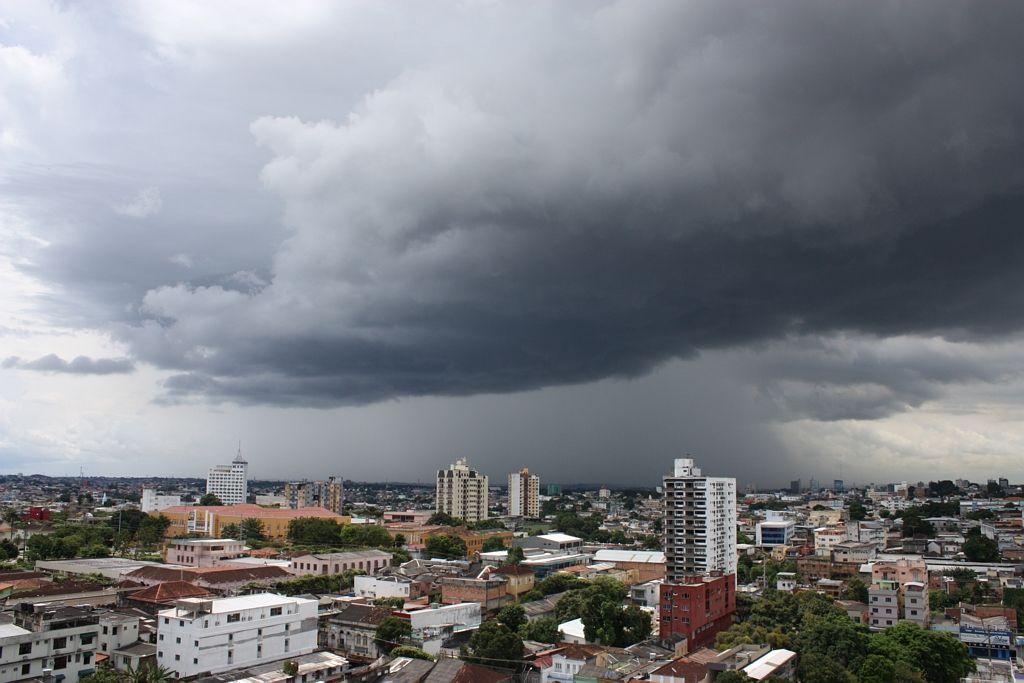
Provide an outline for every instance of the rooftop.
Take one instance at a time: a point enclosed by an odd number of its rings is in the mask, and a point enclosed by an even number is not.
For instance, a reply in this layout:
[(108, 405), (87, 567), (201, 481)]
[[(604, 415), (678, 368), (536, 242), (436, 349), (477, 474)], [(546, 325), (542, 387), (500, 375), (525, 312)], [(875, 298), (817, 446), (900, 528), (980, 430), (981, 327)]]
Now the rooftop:
[[(220, 614), (267, 607), (273, 607), (314, 601), (268, 593), (257, 594), (207, 600), (199, 598), (187, 598), (179, 601), (178, 605), (185, 607), (192, 606), (199, 608), (204, 605), (210, 606), (203, 612), (211, 614)], [(160, 611), (161, 616), (180, 618), (180, 614), (174, 609)]]
[(573, 543), (578, 542), (582, 543), (582, 539), (567, 534), (555, 532), (557, 533), (542, 534), (538, 536), (538, 538), (557, 543)]
[(664, 552), (657, 551), (621, 550), (607, 549), (597, 550), (594, 557), (596, 561), (605, 562), (623, 562), (646, 563), (653, 563), (657, 564), (666, 562)]

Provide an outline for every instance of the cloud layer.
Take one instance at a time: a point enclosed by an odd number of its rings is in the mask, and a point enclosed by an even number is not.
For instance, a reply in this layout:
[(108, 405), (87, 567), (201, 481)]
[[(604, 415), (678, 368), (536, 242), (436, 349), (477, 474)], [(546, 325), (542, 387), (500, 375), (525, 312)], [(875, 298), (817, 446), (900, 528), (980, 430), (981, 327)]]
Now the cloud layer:
[[(783, 3), (755, 10), (744, 4), (622, 3), (556, 16), (557, 26), (539, 27), (536, 17), (509, 16), (510, 31), (485, 59), (465, 59), (486, 46), (470, 44), (457, 58), (420, 65), (367, 96), (338, 122), (264, 116), (251, 125), (253, 136), (273, 156), (262, 172), (263, 184), (283, 199), (288, 236), (274, 256), (269, 284), (255, 292), (182, 283), (149, 290), (140, 311), (151, 319), (121, 333), (141, 359), (182, 372), (165, 382), (169, 396), (306, 405), (356, 404), (399, 396), (503, 392), (643, 373), (670, 358), (796, 334), (999, 334), (1018, 330), (1022, 319), (1022, 131), (1024, 103), (1013, 56), (1024, 57), (1015, 30), (1023, 11), (1014, 5), (888, 4), (871, 13), (851, 3)], [(531, 50), (514, 48), (529, 33)]]
[(49, 354), (30, 361), (13, 356), (0, 360), (0, 368), (25, 370), (54, 373), (60, 373), (86, 375), (100, 375), (121, 374), (133, 372), (135, 368), (134, 363), (128, 358), (99, 358), (95, 359), (84, 356), (78, 356), (69, 361), (65, 360), (54, 354)]
[[(1019, 343), (1024, 312), (1023, 90), (1018, 86), (1024, 4), (1005, 2), (698, 2), (340, 4), (300, 1), (277, 7), (192, 0), (55, 4), (13, 0), (0, 24), (0, 176), (0, 355), (7, 370), (0, 383), (0, 465), (157, 452), (176, 463), (207, 461), (208, 443), (246, 438), (288, 449), (293, 433), (309, 434), (307, 475), (320, 477), (342, 442), (354, 473), (386, 442), (389, 471), (365, 471), (365, 477), (406, 476), (409, 461), (471, 455), (485, 468), (515, 456), (565, 481), (580, 469), (619, 476), (626, 452), (644, 481), (682, 448), (720, 456), (709, 471), (780, 477), (786, 458), (817, 462), (856, 452), (863, 463), (953, 463), (960, 447), (976, 462), (1013, 462), (1012, 414), (1024, 401)], [(76, 386), (102, 383), (106, 403), (82, 405)]]

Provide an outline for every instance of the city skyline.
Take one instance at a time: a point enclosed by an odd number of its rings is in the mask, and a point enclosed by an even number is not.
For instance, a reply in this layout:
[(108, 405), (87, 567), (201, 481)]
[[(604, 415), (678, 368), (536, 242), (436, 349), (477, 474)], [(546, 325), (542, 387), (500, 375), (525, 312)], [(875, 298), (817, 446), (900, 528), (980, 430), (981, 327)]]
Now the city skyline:
[(747, 3), (435, 4), (421, 6), (313, 3), (237, 7), (218, 3), (44, 3), (15, 0), (0, 14), (0, 386), (0, 473), (198, 474), (228, 457), (241, 437), (256, 477), (428, 481), (437, 467), (463, 457), (496, 478), (524, 466), (548, 481), (641, 485), (659, 480), (666, 462), (690, 452), (707, 470), (763, 486), (781, 486), (794, 477), (855, 481), (1005, 475), (1024, 480), (1023, 230), (1024, 95), (1018, 85), (1024, 5), (892, 2), (876, 13), (853, 1), (824, 4), (781, 3), (755, 12)]

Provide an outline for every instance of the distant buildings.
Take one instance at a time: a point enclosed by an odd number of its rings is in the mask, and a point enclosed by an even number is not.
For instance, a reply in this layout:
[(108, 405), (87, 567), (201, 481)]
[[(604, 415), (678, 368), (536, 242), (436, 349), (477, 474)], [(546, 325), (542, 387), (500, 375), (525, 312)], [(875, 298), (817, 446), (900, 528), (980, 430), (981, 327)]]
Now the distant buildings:
[(168, 518), (171, 523), (166, 532), (167, 537), (191, 535), (213, 538), (222, 538), (224, 527), (232, 524), (240, 526), (245, 519), (257, 519), (261, 521), (264, 536), (272, 540), (287, 540), (289, 523), (294, 519), (305, 517), (315, 517), (332, 519), (341, 524), (349, 523), (352, 518), (336, 514), (321, 507), (295, 509), (267, 508), (252, 504), (217, 506), (178, 506), (161, 510), (160, 514)]
[(392, 553), (376, 550), (365, 550), (330, 553), (309, 554), (293, 557), (291, 561), (291, 572), (299, 576), (312, 575), (339, 574), (349, 570), (356, 571), (361, 571), (371, 575), (391, 565)]
[(546, 492), (548, 496), (560, 496), (562, 493), (562, 486), (559, 484), (548, 484), (546, 488)]
[(290, 508), (294, 509), (308, 507), (321, 507), (341, 515), (344, 507), (344, 489), (343, 480), (339, 477), (330, 476), (327, 480), (292, 482), (286, 484), (284, 488), (284, 496)]
[(317, 649), (317, 600), (264, 593), (237, 597), (209, 600), (190, 598), (179, 601), (176, 607), (158, 612), (157, 663), (173, 671), (178, 679), (206, 672), (214, 674), (310, 653)]
[(508, 498), (509, 516), (535, 518), (539, 516), (540, 512), (539, 497), (540, 483), (539, 476), (531, 473), (525, 468), (517, 472), (509, 473), (508, 478)]
[(664, 548), (666, 559), (666, 580), (677, 581), (696, 575), (706, 575), (715, 571), (731, 575), (736, 573), (737, 560), (736, 547), (736, 482), (734, 478), (704, 476), (691, 458), (675, 459), (673, 474), (663, 478), (664, 498)]
[(247, 462), (242, 458), (240, 449), (238, 455), (229, 465), (214, 465), (209, 470), (206, 491), (215, 495), (226, 505), (245, 503), (248, 495), (247, 472)]
[(469, 522), (475, 522), (488, 518), (488, 477), (469, 467), (465, 459), (458, 459), (455, 463), (437, 472), (436, 501), (436, 511), (445, 513)]

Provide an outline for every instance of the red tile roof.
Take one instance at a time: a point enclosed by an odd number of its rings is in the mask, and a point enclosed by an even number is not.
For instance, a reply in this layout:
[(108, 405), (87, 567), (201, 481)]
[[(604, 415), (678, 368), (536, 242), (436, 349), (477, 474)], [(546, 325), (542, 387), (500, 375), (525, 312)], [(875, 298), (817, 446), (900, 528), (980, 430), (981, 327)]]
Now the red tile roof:
[(179, 599), (209, 596), (210, 592), (186, 581), (167, 581), (130, 594), (129, 599), (136, 601), (159, 604), (169, 604)]

